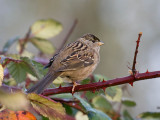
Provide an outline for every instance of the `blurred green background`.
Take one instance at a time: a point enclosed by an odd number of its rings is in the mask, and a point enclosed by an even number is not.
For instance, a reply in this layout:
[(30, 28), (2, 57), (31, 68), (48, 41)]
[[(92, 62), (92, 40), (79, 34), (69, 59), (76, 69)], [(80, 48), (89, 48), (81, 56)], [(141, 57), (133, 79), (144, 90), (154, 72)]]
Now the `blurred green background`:
[[(150, 71), (160, 70), (160, 58), (159, 54), (160, 48), (160, 5), (160, 1), (150, 1), (142, 0), (136, 1), (120, 0), (116, 1), (110, 0), (81, 0), (77, 1), (73, 0), (28, 0), (24, 1), (20, 0), (0, 0), (0, 47), (2, 50), (2, 47), (7, 40), (16, 36), (24, 36), (28, 29), (36, 20), (43, 19), (51, 18), (55, 19), (59, 21), (63, 24), (63, 31), (58, 35), (51, 40), (56, 47), (60, 45), (68, 31), (72, 25), (75, 19), (78, 19), (78, 23), (68, 42), (74, 41), (81, 36), (86, 33), (90, 33), (94, 34), (103, 41), (105, 45), (101, 47), (101, 61), (95, 72), (95, 73), (102, 74), (112, 79), (113, 78), (121, 77), (129, 75), (127, 66), (132, 66), (133, 57), (136, 44), (137, 37), (139, 32), (143, 32), (138, 55), (137, 59), (138, 63), (136, 67), (139, 72), (144, 72), (148, 69)], [(128, 97), (132, 98), (138, 105), (134, 108), (130, 108), (129, 111), (135, 116), (142, 112), (147, 111), (160, 111), (160, 109), (156, 108), (160, 106), (159, 101), (160, 101), (159, 90), (160, 81), (158, 77), (157, 79), (142, 81), (134, 83), (134, 87), (128, 86), (129, 91), (130, 95)], [(38, 51), (31, 45), (29, 50), (36, 54)], [(16, 44), (11, 48), (10, 53), (16, 53)]]

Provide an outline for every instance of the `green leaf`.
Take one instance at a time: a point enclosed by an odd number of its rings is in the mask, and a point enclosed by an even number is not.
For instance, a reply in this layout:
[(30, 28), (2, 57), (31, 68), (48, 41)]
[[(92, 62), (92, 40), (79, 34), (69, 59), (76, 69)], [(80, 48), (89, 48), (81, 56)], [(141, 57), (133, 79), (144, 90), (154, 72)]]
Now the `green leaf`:
[(110, 101), (106, 101), (108, 100), (104, 97), (106, 96), (100, 95), (98, 96), (97, 96), (92, 99), (92, 103), (95, 108), (101, 110), (106, 113), (113, 110), (112, 107), (112, 105), (108, 102)]
[(140, 114), (136, 117), (140, 118), (144, 118), (148, 120), (159, 120), (160, 116), (160, 112), (145, 112)]
[(43, 76), (47, 71), (48, 70), (43, 70), (43, 65), (42, 65), (39, 63), (35, 61), (28, 59), (30, 58), (24, 57), (22, 57), (19, 59), (23, 61), (17, 62), (9, 62), (11, 63), (7, 64), (7, 67), (9, 71), (9, 72), (14, 79), (18, 82), (21, 82), (25, 80), (26, 78), (27, 73), (29, 73), (38, 78), (39, 79), (41, 79)]
[(121, 102), (122, 95), (122, 91), (120, 87), (116, 86), (114, 86), (112, 87), (106, 88), (106, 89), (105, 93), (106, 91), (106, 96), (108, 100), (115, 102)]
[[(100, 94), (101, 94), (101, 91), (96, 92), (98, 91), (93, 92), (95, 93), (88, 91), (86, 91), (85, 94), (86, 98), (89, 100), (93, 99), (95, 97)], [(103, 93), (102, 92), (102, 94), (103, 94)]]
[(122, 104), (123, 104), (128, 107), (132, 107), (136, 106), (136, 102), (129, 100), (122, 100)]
[(11, 46), (12, 44), (19, 40), (19, 38), (17, 37), (12, 39), (11, 39), (6, 42), (2, 50), (3, 53), (4, 51), (4, 53), (8, 51), (8, 50)]
[(61, 93), (63, 94), (58, 94), (50, 96), (51, 98), (55, 98), (68, 99), (73, 99), (73, 96), (69, 93)]
[(21, 82), (25, 80), (26, 78), (26, 70), (30, 68), (27, 66), (28, 65), (23, 62), (16, 63), (12, 62), (11, 61), (8, 65), (7, 63), (7, 67), (9, 71), (9, 72), (11, 75), (16, 81), (17, 82)]
[(21, 61), (22, 60), (26, 63), (30, 70), (27, 70), (27, 72), (28, 72), (39, 79), (40, 79), (46, 74), (48, 70), (46, 68), (44, 71), (43, 67), (45, 67), (41, 64), (33, 60), (31, 60), (27, 57), (21, 57)]
[(65, 108), (63, 107), (61, 103), (57, 102), (54, 101), (47, 97), (41, 96), (43, 95), (39, 95), (32, 93), (30, 94), (27, 95), (27, 96), (29, 100), (30, 100), (32, 105), (35, 110), (44, 116), (49, 118), (51, 120), (63, 120), (67, 118), (66, 111), (65, 113)]
[(127, 110), (124, 110), (123, 115), (124, 120), (134, 120), (128, 112)]
[(59, 33), (61, 32), (62, 28), (62, 26), (59, 22), (52, 19), (47, 19), (49, 20), (39, 20), (34, 23), (31, 27), (31, 34), (32, 36), (41, 38), (46, 39), (53, 37)]
[(112, 87), (105, 88), (107, 89), (105, 91), (107, 95), (113, 98), (114, 98), (115, 94), (116, 96), (117, 91), (117, 87), (114, 86)]
[(90, 106), (90, 104), (89, 104), (77, 95), (73, 95), (79, 100), (80, 100), (80, 102), (87, 112), (89, 119), (90, 120), (111, 120), (111, 118), (103, 112), (95, 109)]
[(53, 54), (55, 50), (51, 42), (45, 39), (40, 38), (36, 37), (33, 38), (32, 39), (31, 37), (30, 42), (42, 52), (48, 54)]

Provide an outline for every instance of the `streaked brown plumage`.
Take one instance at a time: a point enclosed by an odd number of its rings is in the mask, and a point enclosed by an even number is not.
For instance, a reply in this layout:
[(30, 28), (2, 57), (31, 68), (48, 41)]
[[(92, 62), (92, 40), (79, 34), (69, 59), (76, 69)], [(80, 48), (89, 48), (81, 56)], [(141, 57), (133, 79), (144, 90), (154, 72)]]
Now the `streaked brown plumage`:
[(54, 79), (56, 79), (58, 76), (67, 78), (69, 80), (74, 83), (74, 85), (72, 91), (73, 92), (76, 85), (76, 81), (78, 81), (82, 80), (86, 78), (94, 71), (96, 67), (99, 62), (100, 58), (99, 53), (100, 47), (103, 43), (95, 36), (91, 34), (86, 34), (74, 42), (69, 44), (64, 47), (55, 55), (50, 59), (50, 61), (46, 67), (46, 68), (49, 67), (48, 73), (45, 76), (42, 80), (41, 80), (35, 85), (30, 89), (26, 92), (29, 93), (34, 92), (38, 94), (42, 93), (44, 89), (48, 87), (48, 85), (52, 83)]

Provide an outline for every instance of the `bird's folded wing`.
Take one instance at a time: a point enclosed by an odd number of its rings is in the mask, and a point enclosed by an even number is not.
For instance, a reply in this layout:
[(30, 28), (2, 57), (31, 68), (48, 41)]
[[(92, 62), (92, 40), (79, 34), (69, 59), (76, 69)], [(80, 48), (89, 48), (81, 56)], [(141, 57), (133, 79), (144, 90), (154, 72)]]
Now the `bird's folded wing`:
[(93, 52), (88, 51), (87, 53), (83, 51), (78, 51), (74, 52), (70, 55), (68, 56), (60, 62), (62, 65), (58, 71), (64, 71), (71, 70), (75, 70), (85, 67), (92, 65), (94, 63), (94, 59)]

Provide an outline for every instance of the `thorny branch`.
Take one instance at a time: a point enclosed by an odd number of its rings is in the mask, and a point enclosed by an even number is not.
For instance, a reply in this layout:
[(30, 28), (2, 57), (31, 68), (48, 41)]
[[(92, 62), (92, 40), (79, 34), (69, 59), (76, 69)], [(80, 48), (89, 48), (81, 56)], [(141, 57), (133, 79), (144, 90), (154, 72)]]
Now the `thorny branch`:
[(140, 32), (138, 36), (138, 40), (136, 41), (137, 43), (134, 56), (132, 68), (132, 74), (135, 75), (136, 73), (137, 72), (135, 67), (136, 63), (137, 56), (138, 52), (139, 42), (140, 44), (140, 39), (142, 35), (142, 32)]
[[(100, 89), (104, 89), (108, 87), (119, 85), (132, 82), (143, 80), (155, 78), (160, 77), (160, 71), (153, 71), (155, 72), (150, 72), (140, 73), (136, 74), (135, 77), (132, 75), (120, 78), (118, 78), (110, 80), (99, 82), (89, 84), (81, 85), (76, 86), (74, 92), (85, 91), (91, 91), (95, 92), (93, 91)], [(55, 94), (66, 93), (71, 93), (72, 87), (73, 86), (68, 86), (70, 87), (64, 87), (52, 89), (46, 89), (42, 94), (46, 96)]]

